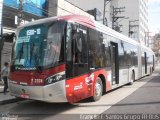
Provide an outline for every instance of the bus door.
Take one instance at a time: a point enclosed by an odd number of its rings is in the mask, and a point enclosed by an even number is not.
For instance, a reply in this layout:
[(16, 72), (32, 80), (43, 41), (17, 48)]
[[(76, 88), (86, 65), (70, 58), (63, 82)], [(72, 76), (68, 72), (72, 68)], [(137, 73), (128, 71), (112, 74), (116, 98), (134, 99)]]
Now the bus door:
[(112, 85), (119, 84), (119, 67), (118, 52), (118, 44), (113, 42), (111, 42), (111, 61), (112, 75)]
[(147, 54), (148, 53), (144, 52), (145, 64), (145, 74), (147, 74)]

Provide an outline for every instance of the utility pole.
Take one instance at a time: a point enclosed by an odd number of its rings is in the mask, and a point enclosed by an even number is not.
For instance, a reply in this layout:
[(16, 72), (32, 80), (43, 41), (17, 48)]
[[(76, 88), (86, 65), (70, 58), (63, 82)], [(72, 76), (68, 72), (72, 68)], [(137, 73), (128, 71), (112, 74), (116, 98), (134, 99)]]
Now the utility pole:
[(23, 19), (23, 0), (19, 0), (20, 5), (19, 3), (18, 17), (18, 25), (19, 27), (22, 23)]
[(138, 21), (140, 20), (133, 20), (131, 21), (130, 19), (129, 24), (129, 37), (132, 37), (132, 33), (133, 34), (136, 32), (131, 29), (138, 27), (140, 26), (136, 24), (132, 24)]
[(113, 0), (104, 0), (104, 5), (103, 18), (103, 24), (107, 26), (108, 26), (108, 24), (106, 20), (107, 20), (105, 15), (106, 13), (106, 7), (109, 3), (110, 2)]
[[(116, 31), (120, 32), (120, 28), (121, 26), (116, 25), (117, 21), (120, 19), (124, 19), (127, 17), (119, 15), (120, 14), (124, 12), (125, 12), (125, 7), (123, 7), (115, 8), (113, 5), (113, 10), (112, 23), (112, 29), (116, 30)], [(116, 28), (119, 27), (119, 30)]]

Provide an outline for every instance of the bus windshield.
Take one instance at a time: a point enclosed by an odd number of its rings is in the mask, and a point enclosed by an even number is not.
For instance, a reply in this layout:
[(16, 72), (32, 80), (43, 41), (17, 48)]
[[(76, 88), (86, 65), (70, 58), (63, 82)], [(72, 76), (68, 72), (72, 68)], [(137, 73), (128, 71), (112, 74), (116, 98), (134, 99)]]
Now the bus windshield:
[(64, 42), (64, 38), (65, 22), (63, 21), (56, 21), (54, 22), (46, 23), (30, 26), (25, 27), (20, 29), (18, 33), (18, 35), (14, 48), (12, 58), (12, 66), (19, 70), (36, 70), (36, 68), (46, 68), (55, 66), (61, 62), (65, 61), (64, 60), (64, 53), (63, 48)]

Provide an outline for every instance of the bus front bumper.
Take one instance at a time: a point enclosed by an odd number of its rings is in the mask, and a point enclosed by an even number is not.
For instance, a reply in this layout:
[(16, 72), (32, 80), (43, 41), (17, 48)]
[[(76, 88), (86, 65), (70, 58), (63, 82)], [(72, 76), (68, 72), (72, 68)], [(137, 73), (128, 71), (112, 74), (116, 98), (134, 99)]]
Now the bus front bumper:
[(66, 97), (66, 89), (65, 80), (61, 81), (48, 85), (44, 86), (25, 86), (12, 83), (9, 83), (10, 94), (17, 97), (21, 97), (23, 98), (36, 100), (48, 102), (68, 102), (67, 98)]

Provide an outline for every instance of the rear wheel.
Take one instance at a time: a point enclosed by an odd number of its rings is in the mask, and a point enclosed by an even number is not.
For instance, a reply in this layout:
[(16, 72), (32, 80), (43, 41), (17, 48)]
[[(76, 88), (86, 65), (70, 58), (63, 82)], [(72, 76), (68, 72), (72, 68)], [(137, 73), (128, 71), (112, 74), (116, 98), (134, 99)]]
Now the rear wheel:
[(96, 80), (96, 82), (94, 86), (94, 95), (91, 97), (92, 101), (97, 101), (101, 98), (103, 91), (103, 86), (101, 78), (98, 77)]

